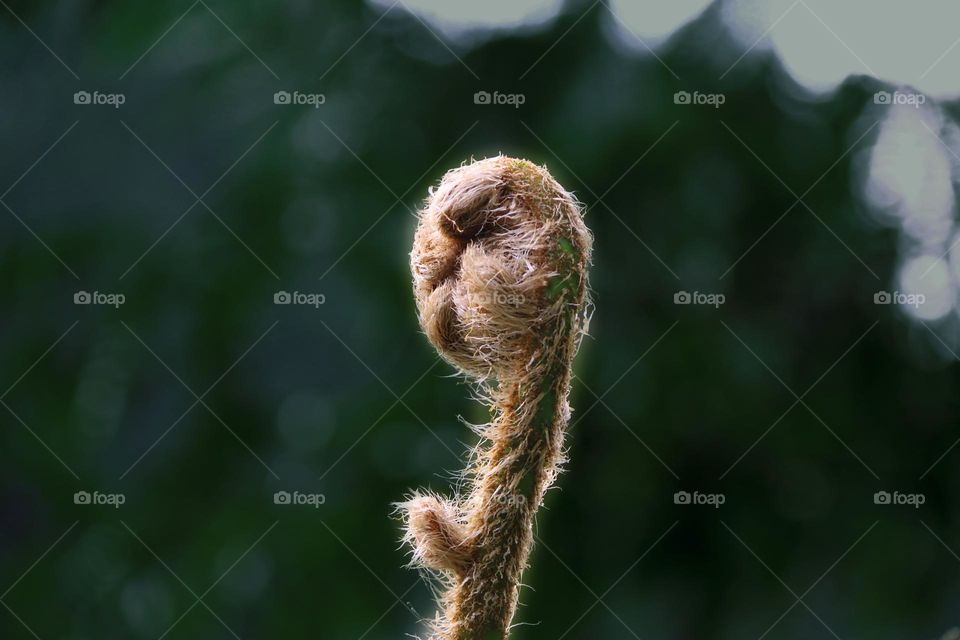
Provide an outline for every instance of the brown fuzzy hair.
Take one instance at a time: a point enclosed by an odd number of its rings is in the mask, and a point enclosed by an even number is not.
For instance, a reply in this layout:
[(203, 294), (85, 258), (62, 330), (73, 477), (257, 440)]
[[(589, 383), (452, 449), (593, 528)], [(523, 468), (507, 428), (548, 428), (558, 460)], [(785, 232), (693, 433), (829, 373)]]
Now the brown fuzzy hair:
[(415, 566), (432, 571), (443, 579), (444, 590), (430, 632), (431, 640), (505, 640), (517, 605), (520, 580), (532, 546), (533, 517), (564, 460), (563, 436), (570, 412), (567, 400), (571, 378), (571, 363), (588, 319), (587, 272), (593, 242), (577, 201), (543, 168), (524, 160), (501, 156), (474, 162), (448, 172), (422, 207), (410, 260), (420, 324), (440, 356), (476, 382), (493, 415), (491, 423), (476, 428), (481, 438), (464, 473), (465, 490), (451, 499), (428, 493), (415, 493), (399, 506)]

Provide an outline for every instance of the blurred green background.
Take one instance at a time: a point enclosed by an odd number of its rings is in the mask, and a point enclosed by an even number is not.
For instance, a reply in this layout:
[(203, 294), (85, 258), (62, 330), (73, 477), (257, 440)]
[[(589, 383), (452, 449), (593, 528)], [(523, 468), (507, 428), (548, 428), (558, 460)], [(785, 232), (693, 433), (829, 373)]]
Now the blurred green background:
[[(500, 152), (544, 163), (584, 203), (596, 243), (592, 280), (596, 311), (576, 364), (569, 466), (537, 517), (537, 543), (516, 618), (515, 639), (934, 638), (960, 622), (960, 485), (955, 471), (958, 406), (952, 262), (937, 261), (933, 311), (874, 303), (875, 293), (901, 291), (910, 258), (942, 251), (897, 226), (907, 200), (891, 186), (884, 207), (864, 196), (881, 155), (870, 155), (886, 131), (907, 150), (943, 154), (947, 166), (946, 245), (952, 228), (956, 104), (930, 101), (897, 120), (874, 93), (894, 88), (867, 75), (852, 76), (833, 91), (813, 93), (793, 80), (774, 54), (734, 38), (716, 2), (649, 53), (622, 31), (608, 3), (564, 3), (559, 15), (515, 29), (454, 34), (397, 5), (354, 2), (7, 2), (0, 11), (0, 191), (2, 453), (0, 479), (0, 638), (290, 638), (384, 639), (419, 633), (435, 608), (428, 583), (408, 568), (391, 505), (418, 486), (448, 492), (472, 437), (460, 420), (482, 422), (485, 412), (418, 331), (407, 264), (418, 204), (447, 168)], [(877, 491), (923, 494), (923, 506), (874, 504)], [(279, 291), (323, 294), (322, 306), (273, 304)], [(79, 291), (124, 295), (122, 306), (74, 304)], [(683, 291), (724, 295), (722, 306), (674, 304)], [(681, 491), (723, 495), (723, 506), (675, 504)], [(74, 504), (79, 491), (123, 495), (123, 505)], [(676, 103), (677, 91), (724, 96), (721, 106)], [(281, 491), (324, 496), (320, 505), (274, 504)], [(123, 105), (76, 103), (81, 91), (123, 95)], [(523, 105), (476, 103), (481, 91), (523, 95)], [(281, 92), (323, 96), (323, 105), (275, 103)], [(920, 141), (916, 122), (940, 124), (945, 142)], [(914, 193), (930, 193), (923, 170)], [(928, 156), (896, 156), (912, 167)]]

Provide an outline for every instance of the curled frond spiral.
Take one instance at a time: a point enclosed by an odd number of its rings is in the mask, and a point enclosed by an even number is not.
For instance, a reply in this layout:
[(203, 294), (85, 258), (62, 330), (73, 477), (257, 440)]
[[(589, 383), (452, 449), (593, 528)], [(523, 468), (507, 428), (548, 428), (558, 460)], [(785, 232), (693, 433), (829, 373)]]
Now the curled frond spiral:
[(466, 471), (464, 494), (446, 498), (429, 493), (416, 493), (399, 506), (415, 565), (439, 573), (446, 581), (439, 612), (431, 628), (431, 640), (505, 640), (517, 603), (520, 579), (531, 549), (533, 516), (563, 461), (563, 438), (570, 411), (567, 403), (573, 358), (588, 317), (587, 276), (592, 240), (577, 203), (544, 169), (524, 160), (500, 156), (471, 163), (448, 172), (422, 208), (410, 258), (420, 325), (443, 359), (480, 385), (494, 419), (479, 429), (482, 437)]

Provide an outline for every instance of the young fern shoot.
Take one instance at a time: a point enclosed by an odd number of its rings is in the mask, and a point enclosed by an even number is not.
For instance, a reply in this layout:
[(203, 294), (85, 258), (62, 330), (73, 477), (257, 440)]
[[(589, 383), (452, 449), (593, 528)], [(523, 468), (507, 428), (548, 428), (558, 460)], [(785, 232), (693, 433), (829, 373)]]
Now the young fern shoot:
[(443, 576), (444, 588), (429, 640), (506, 640), (517, 603), (520, 580), (531, 549), (533, 517), (564, 460), (563, 438), (570, 412), (568, 404), (572, 361), (588, 317), (587, 273), (592, 241), (576, 200), (544, 169), (524, 160), (501, 156), (478, 161), (448, 172), (422, 208), (410, 260), (419, 320), (431, 343), (445, 360), (477, 383), (492, 412), (492, 422), (479, 428), (481, 439), (464, 474), (465, 492), (452, 498), (417, 492), (399, 506), (415, 565)]

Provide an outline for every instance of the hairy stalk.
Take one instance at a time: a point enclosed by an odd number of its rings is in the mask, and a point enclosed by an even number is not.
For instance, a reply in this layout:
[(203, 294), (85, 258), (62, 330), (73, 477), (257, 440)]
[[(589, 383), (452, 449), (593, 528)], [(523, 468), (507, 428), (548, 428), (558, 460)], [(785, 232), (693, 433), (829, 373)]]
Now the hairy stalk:
[(421, 210), (411, 260), (420, 324), (441, 356), (477, 383), (494, 416), (491, 423), (477, 428), (481, 439), (465, 472), (466, 492), (451, 499), (419, 492), (400, 505), (405, 525), (405, 541), (411, 545), (415, 565), (441, 574), (445, 587), (431, 631), (431, 640), (505, 640), (517, 605), (520, 580), (531, 549), (533, 516), (564, 461), (563, 438), (570, 411), (567, 403), (572, 361), (587, 318), (587, 272), (592, 241), (575, 200), (543, 169), (523, 160), (503, 156), (479, 161), (448, 172)]

